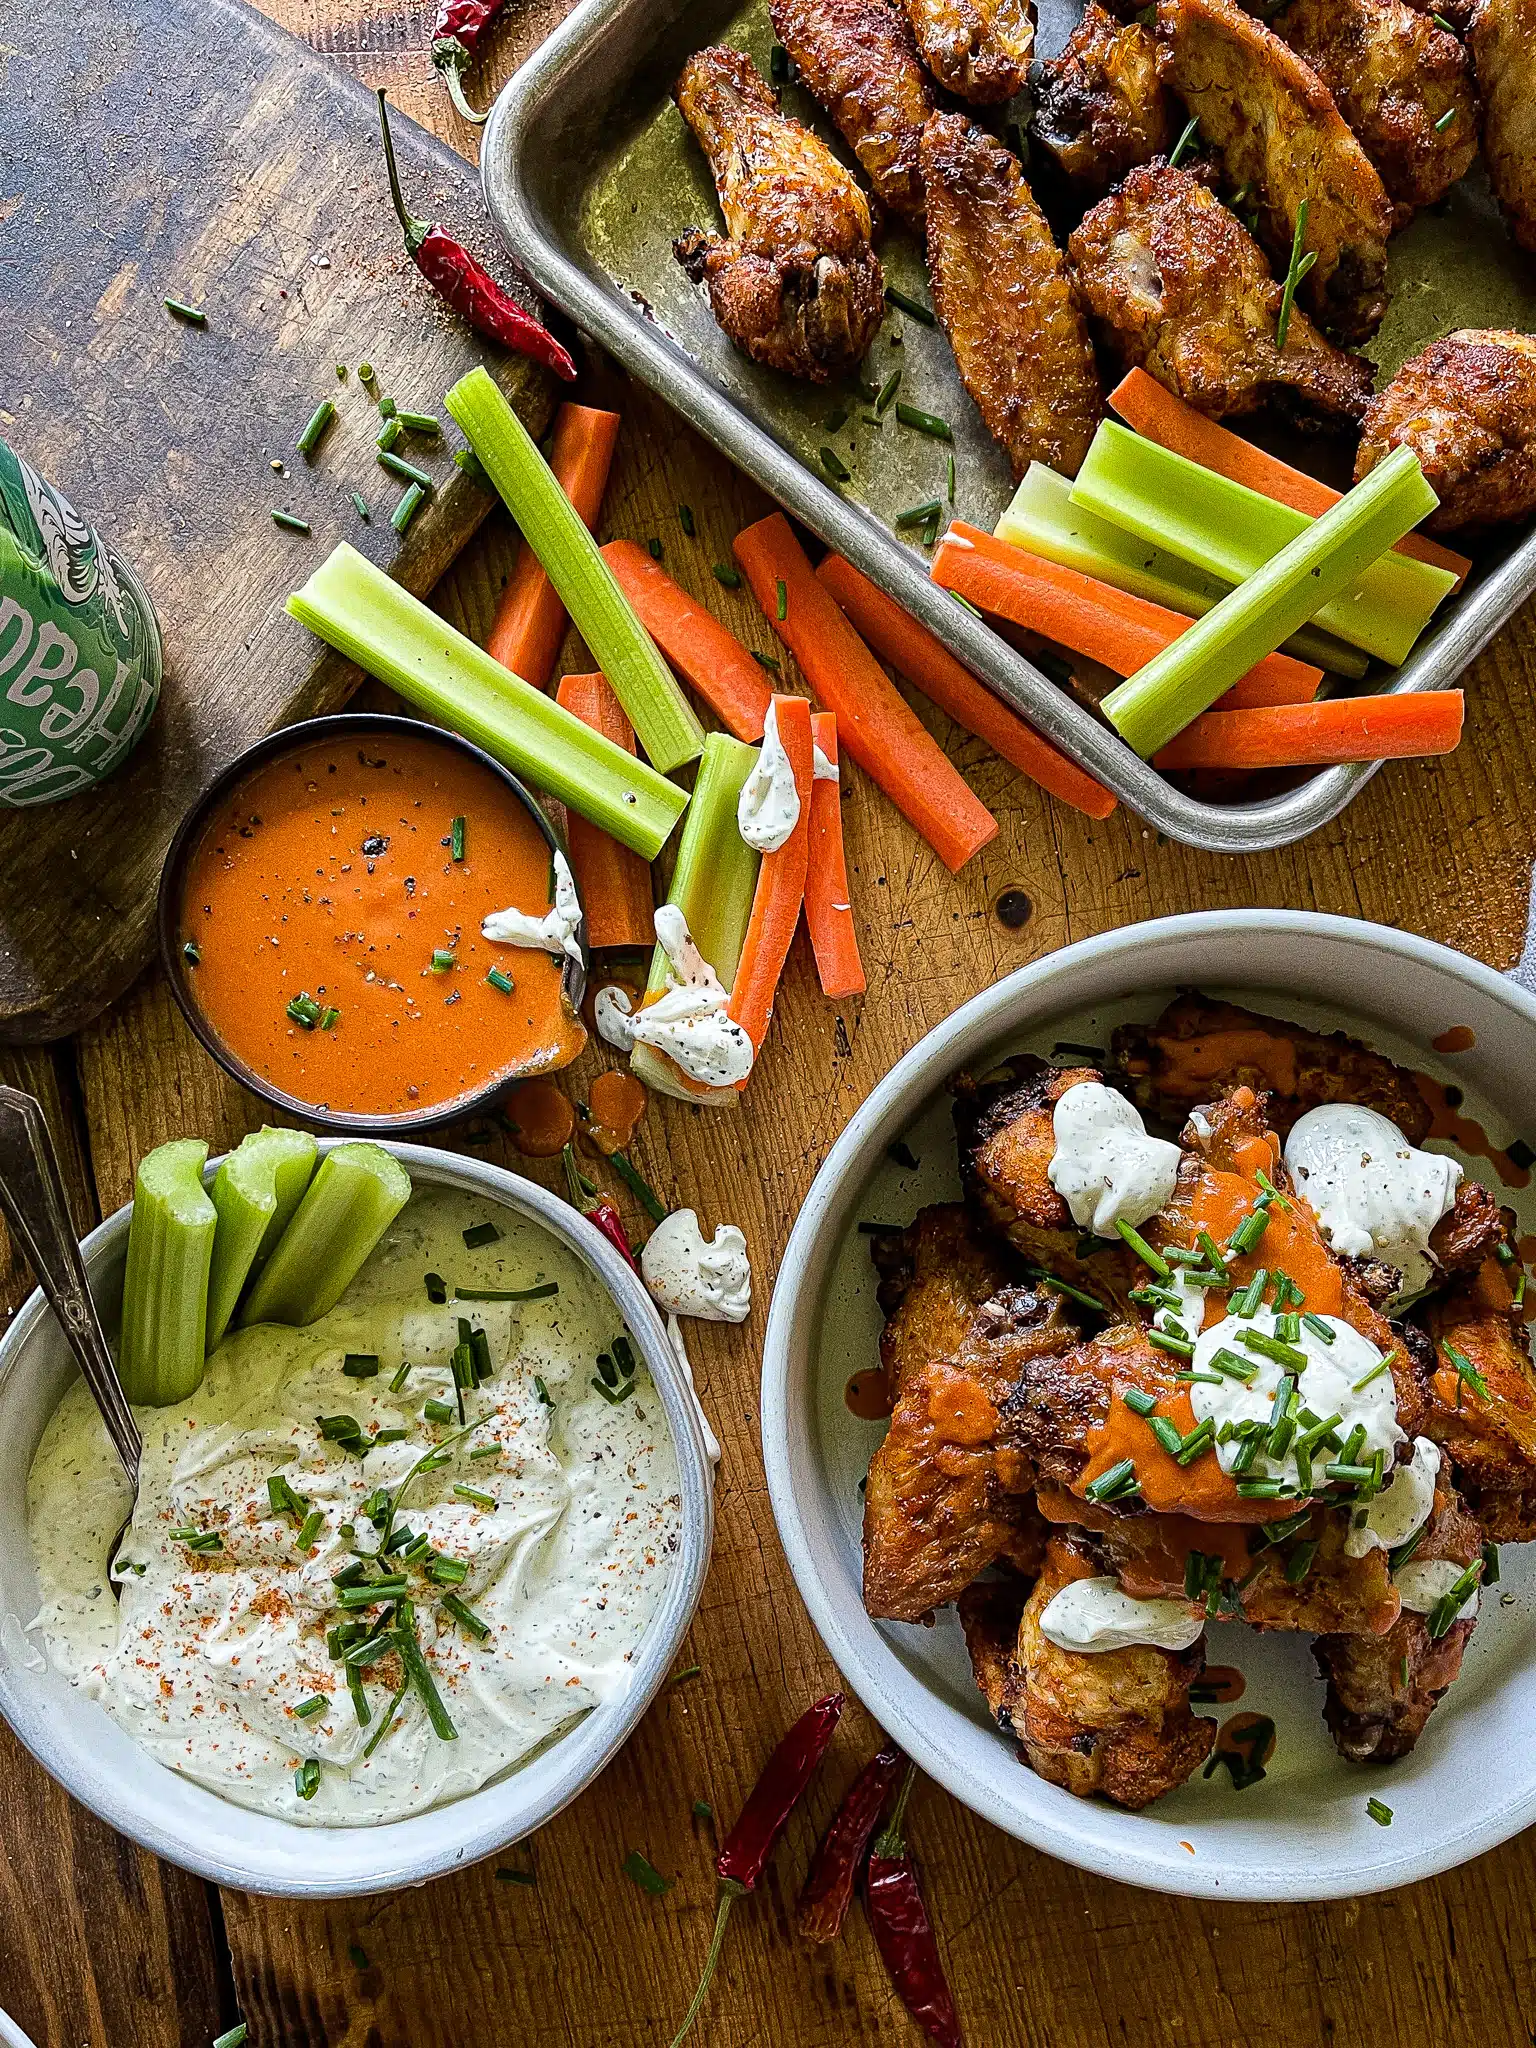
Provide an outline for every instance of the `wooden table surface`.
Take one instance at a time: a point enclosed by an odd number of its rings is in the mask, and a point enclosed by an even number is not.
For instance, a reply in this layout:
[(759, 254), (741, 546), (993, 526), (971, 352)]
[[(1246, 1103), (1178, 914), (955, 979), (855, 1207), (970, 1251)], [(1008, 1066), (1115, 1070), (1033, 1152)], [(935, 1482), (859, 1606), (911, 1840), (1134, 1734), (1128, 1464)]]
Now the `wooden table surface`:
[[(1098, 826), (1056, 805), (920, 702), (919, 707), (1001, 823), (998, 839), (954, 879), (857, 772), (844, 812), (870, 995), (836, 1009), (820, 1000), (804, 939), (797, 942), (761, 1078), (738, 1115), (711, 1118), (656, 1099), (635, 1143), (640, 1166), (664, 1195), (745, 1227), (758, 1281), (753, 1319), (740, 1330), (695, 1325), (700, 1386), (724, 1446), (713, 1570), (682, 1657), (703, 1675), (663, 1695), (606, 1776), (531, 1844), (535, 1887), (498, 1883), (491, 1862), (411, 1893), (314, 1907), (215, 1891), (133, 1848), (72, 1802), (0, 1730), (0, 2001), (44, 2048), (197, 2048), (242, 2013), (259, 2048), (465, 2048), (472, 2043), (666, 2044), (706, 1948), (713, 1902), (712, 1845), (690, 1814), (695, 1798), (730, 1816), (792, 1714), (838, 1681), (789, 1580), (765, 1491), (756, 1424), (760, 1339), (778, 1251), (840, 1124), (898, 1057), (963, 998), (1031, 959), (1088, 934), (1192, 907), (1284, 905), (1373, 918), (1450, 942), (1501, 968), (1520, 954), (1536, 830), (1528, 757), (1536, 707), (1536, 619), (1527, 613), (1470, 672), (1468, 733), (1452, 758), (1385, 768), (1350, 811), (1299, 848), (1228, 860), (1163, 843), (1123, 809)], [(1261, 2037), (1273, 2048), (1458, 2039), (1504, 2048), (1536, 2041), (1535, 1834), (1441, 1879), (1385, 1896), (1313, 1907), (1170, 1900), (1087, 1876), (1003, 1836), (926, 1784), (911, 1816), (935, 1917), (973, 2047), (1142, 2043), (1219, 2048)], [(262, 1117), (189, 1038), (156, 971), (88, 1031), (44, 1052), (3, 1055), (0, 1073), (40, 1093), (62, 1138), (82, 1229), (127, 1199), (137, 1157), (171, 1135), (201, 1134), (222, 1150)], [(876, 1735), (855, 1707), (753, 1906), (739, 1912), (699, 2039), (714, 2048), (914, 2041), (857, 1913), (838, 1947), (813, 1953), (791, 1937), (790, 1910), (813, 1840)], [(720, 592), (707, 570), (765, 501), (651, 399), (598, 366), (587, 389), (625, 415), (604, 534), (666, 537), (668, 569), (717, 605), (750, 644), (775, 644), (748, 597)], [(429, 6), (371, 11), (366, 0), (265, 0), (272, 13), (466, 151), (475, 143), (428, 72)], [(439, 590), (443, 610), (482, 633), (510, 559), (509, 529), (496, 518)], [(564, 11), (561, 0), (513, 0), (474, 86), (483, 102)], [(645, 1896), (619, 1869), (633, 1847), (676, 1882), (662, 1899)], [(1022, 930), (1004, 928), (992, 906), (1015, 887), (1035, 906)], [(14, 1266), (0, 1269), (8, 1309), (28, 1284)], [(692, 505), (700, 538), (685, 542), (675, 514)]]

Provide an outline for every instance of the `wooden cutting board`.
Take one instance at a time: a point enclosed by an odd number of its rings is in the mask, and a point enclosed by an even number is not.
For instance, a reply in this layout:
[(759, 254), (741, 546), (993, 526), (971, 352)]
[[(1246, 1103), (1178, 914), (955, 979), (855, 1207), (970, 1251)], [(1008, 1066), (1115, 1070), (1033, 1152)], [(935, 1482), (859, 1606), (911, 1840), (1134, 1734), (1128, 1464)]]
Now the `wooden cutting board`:
[[(554, 404), (550, 378), (477, 338), (435, 299), (406, 256), (386, 188), (373, 95), (238, 0), (75, 0), (66, 22), (28, 0), (0, 0), (0, 433), (118, 547), (148, 588), (165, 637), (165, 685), (151, 732), (122, 770), (101, 787), (52, 806), (0, 811), (0, 1042), (32, 1043), (73, 1033), (123, 991), (149, 957), (158, 870), (175, 827), (194, 798), (244, 745), (282, 722), (338, 707), (359, 678), (283, 614), (283, 599), (342, 537), (418, 592), (428, 591), (490, 507), (451, 461), (457, 431), (400, 448), (443, 481), (401, 541), (388, 520), (404, 486), (376, 463), (377, 407), (356, 372), (365, 359), (403, 406), (441, 413), (442, 393), (473, 363), (486, 360), (535, 434)], [(393, 125), (410, 210), (448, 223), (503, 275), (472, 168), (401, 115)], [(340, 416), (309, 464), (294, 445), (316, 404), (329, 396)], [(206, 328), (186, 326), (165, 310), (167, 296), (205, 309)], [(276, 505), (312, 522), (309, 538), (281, 530), (269, 516)], [(365, 525), (350, 499), (356, 488), (373, 512)]]

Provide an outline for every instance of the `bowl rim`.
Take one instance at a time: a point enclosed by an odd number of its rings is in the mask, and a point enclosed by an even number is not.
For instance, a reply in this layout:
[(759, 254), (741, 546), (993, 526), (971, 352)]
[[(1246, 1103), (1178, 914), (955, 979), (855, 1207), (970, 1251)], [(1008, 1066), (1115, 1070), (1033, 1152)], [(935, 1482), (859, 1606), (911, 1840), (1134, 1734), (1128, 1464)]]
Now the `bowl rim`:
[[(84, 1785), (60, 1750), (46, 1704), (26, 1706), (25, 1689), (34, 1676), (0, 1657), (0, 1716), (43, 1768), (81, 1803), (140, 1846), (212, 1883), (263, 1895), (315, 1899), (375, 1894), (423, 1882), (493, 1854), (544, 1825), (591, 1785), (618, 1753), (663, 1687), (679, 1644), (694, 1620), (709, 1565), (714, 1527), (714, 1477), (695, 1394), (677, 1362), (665, 1324), (638, 1275), (586, 1217), (539, 1184), (498, 1165), (432, 1147), (379, 1140), (423, 1185), (458, 1186), (533, 1218), (577, 1255), (617, 1305), (652, 1375), (677, 1452), (682, 1503), (681, 1536), (672, 1574), (633, 1656), (632, 1683), (622, 1698), (602, 1703), (518, 1765), (483, 1787), (404, 1819), (346, 1828), (290, 1825), (299, 1849), (309, 1840), (353, 1847), (346, 1875), (309, 1879), (258, 1855), (231, 1854), (221, 1814), (282, 1827), (280, 1817), (240, 1806), (211, 1788), (173, 1773), (179, 1784), (209, 1802), (206, 1841), (193, 1843), (166, 1821), (155, 1795), (166, 1767), (121, 1732), (142, 1762), (131, 1783), (115, 1777)], [(33, 1289), (0, 1340), (0, 1413), (11, 1378), (23, 1367), (32, 1333), (51, 1315), (40, 1289)], [(88, 1263), (111, 1255), (127, 1233), (131, 1202), (97, 1225), (81, 1242)], [(563, 1751), (570, 1765), (533, 1801), (519, 1802), (515, 1792), (526, 1771)], [(397, 1831), (422, 1832), (426, 1822), (439, 1838), (429, 1849), (402, 1846)], [(321, 1156), (343, 1140), (321, 1138)], [(222, 1156), (207, 1161), (205, 1180), (215, 1172)]]
[[(159, 955), (178, 1009), (203, 1048), (232, 1079), (276, 1111), (330, 1134), (406, 1141), (487, 1112), (520, 1083), (540, 1076), (515, 1074), (492, 1080), (475, 1092), (406, 1116), (329, 1110), (288, 1093), (245, 1064), (214, 1029), (194, 989), (177, 930), (187, 869), (215, 809), (246, 779), (275, 759), (349, 734), (388, 735), (439, 744), (470, 759), (491, 772), (527, 810), (550, 849), (569, 861), (569, 849), (526, 785), (492, 754), (455, 732), (403, 714), (345, 710), (277, 728), (253, 743), (226, 765), (183, 815), (166, 855), (158, 884), (155, 917)], [(575, 935), (582, 957), (579, 965), (566, 955), (560, 986), (574, 1014), (579, 1012), (592, 966), (584, 907)]]
[(1485, 1818), (1420, 1836), (1421, 1847), (1393, 1851), (1384, 1836), (1382, 1853), (1369, 1868), (1336, 1868), (1323, 1859), (1303, 1887), (1276, 1869), (1232, 1868), (1216, 1855), (1174, 1864), (1137, 1840), (1135, 1816), (1096, 1802), (1080, 1802), (1088, 1813), (1124, 1824), (1113, 1841), (1095, 1839), (1069, 1815), (1057, 1820), (1035, 1790), (1051, 1790), (1025, 1770), (1026, 1798), (1002, 1800), (977, 1782), (932, 1732), (934, 1717), (924, 1686), (903, 1672), (892, 1681), (890, 1654), (874, 1630), (861, 1641), (823, 1582), (821, 1555), (807, 1531), (798, 1494), (797, 1463), (810, 1459), (810, 1414), (791, 1405), (792, 1351), (803, 1318), (818, 1308), (824, 1283), (808, 1289), (818, 1244), (835, 1235), (833, 1211), (866, 1150), (873, 1151), (932, 1098), (959, 1061), (949, 1048), (981, 1024), (1003, 1037), (1020, 990), (1029, 983), (1031, 1010), (1048, 1018), (1040, 984), (1067, 984), (1091, 963), (1145, 953), (1153, 966), (1127, 975), (1126, 988), (1173, 986), (1180, 977), (1157, 972), (1168, 951), (1190, 940), (1281, 932), (1337, 941), (1453, 976), (1536, 1029), (1536, 998), (1522, 982), (1435, 941), (1371, 922), (1324, 913), (1255, 908), (1187, 913), (1133, 924), (1086, 938), (1022, 966), (970, 999), (920, 1038), (873, 1089), (839, 1136), (809, 1188), (782, 1256), (765, 1332), (760, 1403), (762, 1444), (767, 1486), (780, 1539), (798, 1589), (821, 1640), (864, 1705), (923, 1769), (972, 1811), (1037, 1849), (1095, 1874), (1174, 1895), (1249, 1900), (1315, 1900), (1362, 1895), (1430, 1877), (1494, 1848), (1536, 1820), (1536, 1775), (1525, 1796)]

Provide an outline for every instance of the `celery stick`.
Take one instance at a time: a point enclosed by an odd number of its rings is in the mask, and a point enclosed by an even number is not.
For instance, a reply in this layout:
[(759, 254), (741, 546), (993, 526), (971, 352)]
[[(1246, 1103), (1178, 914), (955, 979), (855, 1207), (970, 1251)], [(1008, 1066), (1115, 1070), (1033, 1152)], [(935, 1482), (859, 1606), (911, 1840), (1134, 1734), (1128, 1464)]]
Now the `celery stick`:
[[(1071, 501), (1223, 581), (1239, 585), (1314, 523), (1305, 515), (1200, 466), (1107, 420), (1100, 426), (1071, 494)], [(1395, 551), (1367, 564), (1350, 584), (1319, 600), (1309, 615), (1315, 625), (1396, 666), (1402, 662), (1455, 579), (1452, 573)]]
[[(726, 989), (732, 987), (751, 912), (761, 856), (742, 839), (736, 818), (739, 792), (756, 762), (759, 750), (721, 732), (707, 735), (691, 807), (683, 828), (668, 901), (682, 911), (696, 944)], [(648, 1086), (688, 1102), (711, 1102), (728, 1107), (740, 1100), (735, 1089), (710, 1089), (706, 1095), (681, 1087), (671, 1062), (653, 1048), (636, 1044), (630, 1056), (631, 1070)], [(658, 994), (666, 988), (668, 965), (663, 948), (655, 947), (645, 994)]]
[(447, 392), (446, 404), (549, 577), (598, 666), (611, 683), (651, 763), (665, 774), (700, 756), (704, 731), (669, 668), (630, 606), (586, 526), (493, 379), (483, 367), (475, 367)]
[(1314, 608), (1357, 582), (1365, 569), (1433, 510), (1438, 502), (1410, 448), (1400, 447), (1316, 521), (1310, 521), (1295, 539), (1103, 701), (1104, 714), (1136, 753), (1150, 757), (1295, 629)]
[[(1175, 556), (1071, 502), (1072, 481), (1035, 460), (994, 528), (997, 537), (1058, 565), (1077, 570), (1115, 588), (1191, 617), (1202, 616), (1232, 588), (1231, 583), (1202, 573)], [(1335, 637), (1309, 624), (1287, 640), (1283, 650), (1296, 658), (1358, 681), (1370, 666), (1366, 657)]]
[(649, 860), (654, 859), (688, 803), (687, 793), (511, 673), (346, 543), (341, 543), (287, 603), (289, 614), (430, 716), (440, 720)]
[(404, 1168), (380, 1146), (364, 1141), (338, 1144), (324, 1159), (246, 1300), (239, 1317), (242, 1327), (266, 1321), (302, 1325), (312, 1322), (332, 1308), (411, 1195), (411, 1182)]
[(125, 1393), (134, 1405), (163, 1406), (185, 1401), (196, 1391), (203, 1377), (209, 1276), (218, 1216), (201, 1180), (209, 1147), (201, 1140), (184, 1139), (160, 1145), (142, 1159), (136, 1173), (125, 1273), (118, 1367)]
[(274, 1249), (308, 1185), (316, 1164), (317, 1142), (309, 1132), (267, 1126), (245, 1137), (219, 1166), (210, 1194), (218, 1217), (209, 1284), (206, 1345), (210, 1354), (224, 1337), (242, 1289)]

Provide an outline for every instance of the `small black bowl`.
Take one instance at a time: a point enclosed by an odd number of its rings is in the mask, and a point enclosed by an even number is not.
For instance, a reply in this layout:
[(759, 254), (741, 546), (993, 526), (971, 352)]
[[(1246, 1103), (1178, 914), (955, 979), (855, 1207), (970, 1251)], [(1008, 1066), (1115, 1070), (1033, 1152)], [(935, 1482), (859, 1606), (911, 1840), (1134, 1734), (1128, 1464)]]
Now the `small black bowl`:
[[(166, 857), (158, 890), (157, 922), (160, 953), (177, 1005), (203, 1048), (237, 1083), (291, 1118), (325, 1132), (345, 1135), (409, 1137), (487, 1112), (526, 1076), (505, 1076), (475, 1092), (409, 1116), (338, 1113), (295, 1098), (253, 1071), (222, 1042), (203, 1011), (182, 952), (179, 927), (187, 866), (214, 811), (232, 791), (254, 771), (289, 754), (354, 738), (375, 741), (403, 738), (433, 743), (470, 758), (498, 778), (526, 809), (553, 853), (568, 851), (525, 785), (488, 753), (454, 733), (408, 717), (381, 713), (346, 712), (284, 726), (248, 748), (217, 777), (181, 822)], [(561, 988), (574, 1013), (580, 1009), (591, 961), (584, 915), (575, 935), (583, 957), (580, 966), (566, 956)]]

